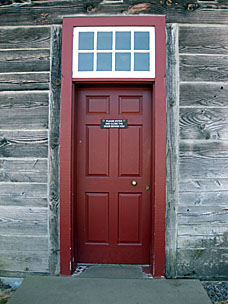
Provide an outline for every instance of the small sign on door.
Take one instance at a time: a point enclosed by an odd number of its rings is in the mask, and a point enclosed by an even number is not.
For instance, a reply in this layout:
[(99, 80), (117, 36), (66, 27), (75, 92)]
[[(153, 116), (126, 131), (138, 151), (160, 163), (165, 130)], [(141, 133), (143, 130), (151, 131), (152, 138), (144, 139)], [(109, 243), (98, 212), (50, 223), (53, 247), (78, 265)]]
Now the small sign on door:
[(101, 123), (100, 127), (106, 129), (114, 128), (119, 129), (124, 129), (128, 128), (128, 119), (101, 119)]

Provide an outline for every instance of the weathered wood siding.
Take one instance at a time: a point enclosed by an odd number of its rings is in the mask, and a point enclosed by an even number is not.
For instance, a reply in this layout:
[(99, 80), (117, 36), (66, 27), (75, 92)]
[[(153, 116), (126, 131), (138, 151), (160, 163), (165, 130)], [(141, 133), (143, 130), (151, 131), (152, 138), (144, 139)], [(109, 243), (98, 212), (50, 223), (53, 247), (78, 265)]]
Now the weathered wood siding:
[(179, 25), (180, 87), (179, 128), (180, 132), (179, 151), (179, 189), (178, 222), (177, 253), (176, 259), (177, 263), (177, 276), (209, 278), (227, 277), (228, 269), (227, 259), (228, 241), (228, 151), (228, 93), (227, 89), (228, 73), (228, 32), (226, 26), (212, 25), (203, 26), (189, 25), (184, 26)]
[(23, 275), (27, 272), (49, 272), (48, 253), (48, 156), (49, 101), (50, 45), (51, 30), (49, 26), (37, 27), (6, 26), (0, 28), (0, 275), (4, 275), (17, 272)]
[(124, 0), (115, 2), (107, 0), (60, 0), (42, 1), (24, 0), (22, 4), (15, 0), (0, 1), (0, 275), (12, 275), (17, 272), (23, 275), (29, 272), (48, 272), (54, 274), (59, 273), (59, 139), (61, 63), (61, 26), (63, 16), (72, 15), (95, 16), (99, 14), (126, 15), (151, 14), (166, 15), (167, 21), (167, 207), (166, 266), (166, 276), (173, 277), (227, 278), (228, 222), (228, 209), (227, 205), (228, 193), (228, 88), (228, 1), (168, 0)]

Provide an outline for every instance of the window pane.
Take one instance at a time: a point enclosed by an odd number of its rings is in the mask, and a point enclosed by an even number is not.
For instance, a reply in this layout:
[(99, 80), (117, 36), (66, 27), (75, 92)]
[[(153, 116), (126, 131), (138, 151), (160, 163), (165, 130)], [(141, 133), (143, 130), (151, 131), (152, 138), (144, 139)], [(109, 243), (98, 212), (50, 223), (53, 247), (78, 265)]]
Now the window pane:
[(97, 49), (100, 50), (112, 50), (112, 34), (113, 36), (112, 32), (98, 32), (97, 35)]
[(115, 70), (118, 71), (130, 71), (131, 69), (131, 54), (129, 53), (116, 53), (115, 56)]
[(78, 71), (93, 71), (94, 54), (92, 53), (79, 53), (78, 60)]
[(149, 32), (135, 32), (134, 35), (134, 49), (137, 50), (149, 50)]
[(97, 53), (97, 71), (111, 71), (112, 69), (112, 53)]
[(79, 35), (79, 50), (93, 50), (94, 48), (94, 33), (92, 32), (80, 32)]
[(131, 33), (129, 32), (116, 32), (116, 49), (119, 50), (130, 50), (131, 48)]
[(147, 71), (151, 70), (149, 68), (149, 53), (135, 53), (134, 56), (134, 71)]

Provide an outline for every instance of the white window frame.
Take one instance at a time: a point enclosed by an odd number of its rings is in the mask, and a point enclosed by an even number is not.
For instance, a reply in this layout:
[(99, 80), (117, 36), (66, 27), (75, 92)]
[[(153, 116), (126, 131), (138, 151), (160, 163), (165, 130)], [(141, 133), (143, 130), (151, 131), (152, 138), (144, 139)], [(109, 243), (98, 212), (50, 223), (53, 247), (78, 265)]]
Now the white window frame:
[[(72, 77), (77, 79), (84, 78), (82, 79), (89, 78), (155, 78), (155, 27), (142, 26), (138, 27), (127, 27), (124, 26), (120, 27), (74, 27), (73, 38), (73, 56)], [(131, 50), (114, 50), (115, 38), (115, 31), (122, 32), (131, 32)], [(131, 53), (131, 71), (114, 71), (115, 65), (115, 52), (120, 53)], [(96, 46), (97, 38), (97, 32), (113, 32), (113, 43), (112, 50), (97, 50)], [(78, 71), (78, 52), (83, 53), (94, 53), (94, 71)], [(134, 71), (134, 53), (149, 53), (150, 63), (150, 71)], [(97, 53), (112, 53), (112, 67), (113, 71), (96, 71)], [(149, 32), (150, 37), (149, 50), (134, 50), (134, 32), (145, 32)], [(94, 50), (78, 50), (79, 32), (94, 32)]]

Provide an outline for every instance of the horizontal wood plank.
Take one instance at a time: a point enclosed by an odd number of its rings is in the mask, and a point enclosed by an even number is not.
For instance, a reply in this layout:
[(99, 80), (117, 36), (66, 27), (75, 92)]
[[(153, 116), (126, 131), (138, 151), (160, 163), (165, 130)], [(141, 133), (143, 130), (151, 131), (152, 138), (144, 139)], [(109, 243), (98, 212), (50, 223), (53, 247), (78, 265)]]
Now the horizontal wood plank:
[(43, 208), (21, 207), (6, 207), (0, 206), (0, 228), (1, 234), (14, 235), (25, 235), (29, 236), (38, 235), (42, 235), (44, 236), (48, 234), (47, 223), (47, 218), (48, 208)]
[(48, 155), (48, 136), (47, 131), (0, 131), (0, 157), (19, 157), (17, 158), (31, 157), (46, 158)]
[(28, 92), (0, 92), (0, 129), (48, 129), (48, 121), (49, 99), (49, 94), (46, 92)]
[(46, 183), (48, 180), (48, 164), (46, 159), (41, 159), (27, 160), (19, 159), (21, 160), (4, 159), (0, 159), (0, 182), (25, 182)]
[(48, 251), (48, 236), (33, 236), (19, 235), (21, 236), (15, 235), (17, 236), (11, 235), (1, 235), (0, 233), (0, 253), (5, 252), (15, 252), (13, 251), (20, 252), (25, 252), (29, 251), (40, 252)]
[(198, 193), (194, 192), (183, 192), (179, 194), (179, 201), (178, 212), (182, 213), (183, 212), (199, 214), (201, 213), (223, 211), (227, 209), (228, 211), (228, 191), (217, 192), (213, 192), (210, 191), (206, 192), (202, 192)]
[(228, 223), (224, 225), (225, 224), (219, 224), (207, 223), (209, 224), (201, 225), (200, 224), (194, 225), (189, 225), (183, 224), (178, 226), (178, 236), (191, 236), (192, 238), (200, 236), (203, 237), (213, 237), (227, 235), (228, 227)]
[(17, 207), (21, 206), (40, 207), (48, 207), (47, 198), (47, 185), (45, 184), (19, 184), (15, 183), (1, 184), (0, 182), (0, 206), (17, 206)]
[(201, 108), (203, 109), (195, 108), (180, 108), (180, 139), (205, 139), (220, 140), (224, 139), (224, 140), (228, 139), (228, 108), (223, 109), (213, 108)]
[(227, 40), (228, 32), (228, 28), (223, 26), (221, 27), (199, 27), (193, 26), (195, 27), (180, 27), (179, 32), (179, 49), (180, 53), (206, 54), (228, 54), (228, 45)]
[(0, 74), (0, 91), (12, 91), (31, 90), (48, 90), (49, 88), (49, 73), (47, 72), (42, 72), (36, 73), (32, 72), (34, 73), (8, 73)]
[(180, 86), (180, 106), (199, 107), (205, 107), (209, 106), (212, 107), (214, 106), (219, 107), (228, 106), (228, 84), (226, 83), (217, 83), (219, 84), (213, 83), (181, 83)]
[(227, 253), (227, 249), (218, 249), (213, 247), (213, 240), (208, 240), (207, 245), (207, 249), (177, 249), (177, 275), (183, 277), (208, 279), (206, 278), (223, 278), (227, 277), (227, 267), (226, 267), (228, 255)]
[(4, 252), (0, 252), (0, 267), (1, 271), (11, 271), (22, 272), (47, 273), (49, 272), (48, 259), (48, 252), (46, 251), (41, 251), (35, 252), (37, 251), (27, 251), (26, 252), (20, 251)]
[(146, 0), (142, 3), (135, 3), (131, 1), (124, 1), (124, 3), (109, 4), (105, 3), (101, 0), (97, 0), (92, 3), (81, 0), (76, 1), (72, 0), (57, 0), (53, 1), (39, 1), (21, 5), (19, 10), (17, 6), (4, 6), (0, 7), (0, 25), (15, 25), (19, 24), (26, 25), (62, 24), (62, 16), (67, 15), (86, 14), (90, 15), (92, 14), (111, 13), (115, 12), (123, 15), (130, 14), (137, 14), (141, 13), (148, 14), (153, 14), (166, 15), (167, 22), (172, 23), (182, 23), (227, 24), (228, 22), (228, 12), (227, 5), (217, 3), (216, 6), (209, 7), (198, 3), (197, 0), (192, 0), (191, 2), (184, 0), (177, 0), (174, 2), (169, 2), (157, 0), (150, 1)]
[(209, 241), (212, 245), (213, 243), (213, 248), (219, 249), (217, 248), (223, 248), (228, 249), (228, 238), (227, 240), (228, 234), (226, 233), (222, 234), (224, 235), (204, 236), (193, 236), (189, 235), (185, 236), (178, 236), (178, 239), (177, 248), (182, 248), (180, 249), (189, 248), (203, 248), (207, 249), (208, 247), (208, 245)]
[(0, 72), (2, 73), (17, 72), (24, 72), (49, 71), (50, 69), (50, 61), (49, 63), (50, 57), (50, 51), (45, 49), (44, 50), (40, 49), (36, 49), (32, 50), (10, 50), (0, 51), (0, 64), (1, 68)]
[[(214, 189), (217, 186), (218, 189), (220, 189), (220, 182), (216, 179), (228, 178), (228, 142), (185, 142), (180, 142), (179, 164), (179, 168), (180, 180), (189, 180), (194, 179), (196, 181), (189, 183), (189, 187), (197, 187), (201, 188), (199, 182), (198, 184), (197, 179), (207, 179), (205, 178), (215, 179), (216, 186), (214, 184)], [(187, 188), (187, 184), (185, 187)]]
[(187, 156), (183, 156), (179, 158), (179, 167), (180, 179), (187, 179), (185, 180), (194, 179), (206, 179), (204, 178), (216, 179), (216, 180), (224, 178), (228, 178), (228, 159), (224, 159), (220, 158), (216, 159), (212, 159), (208, 158), (206, 159), (199, 157)]
[(228, 221), (228, 210), (222, 210), (220, 211), (215, 211), (217, 212), (210, 211), (203, 213), (200, 214), (192, 213), (186, 211), (186, 213), (179, 213), (178, 216), (178, 223), (181, 224), (187, 224), (192, 225), (199, 224), (203, 225), (212, 223), (213, 224), (222, 224), (226, 225)]
[(213, 56), (207, 55), (209, 56), (201, 55), (180, 55), (180, 81), (210, 81), (217, 82), (228, 81), (228, 56)]
[(189, 179), (180, 179), (179, 182), (179, 192), (194, 192), (209, 191), (213, 191), (217, 192), (222, 191), (228, 191), (228, 179), (226, 178), (211, 178), (191, 179), (189, 176)]
[(0, 49), (4, 49), (33, 48), (50, 48), (50, 27), (30, 27), (32, 28), (26, 27), (16, 27), (14, 28), (0, 28), (0, 38), (1, 36), (0, 45)]
[(224, 141), (213, 141), (209, 142), (205, 141), (181, 141), (179, 144), (179, 151), (180, 157), (183, 157), (190, 156), (194, 158), (198, 158), (215, 160), (220, 159), (226, 160), (228, 157), (228, 142)]

